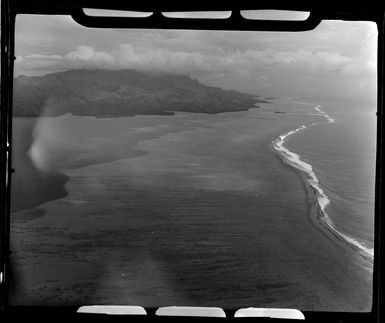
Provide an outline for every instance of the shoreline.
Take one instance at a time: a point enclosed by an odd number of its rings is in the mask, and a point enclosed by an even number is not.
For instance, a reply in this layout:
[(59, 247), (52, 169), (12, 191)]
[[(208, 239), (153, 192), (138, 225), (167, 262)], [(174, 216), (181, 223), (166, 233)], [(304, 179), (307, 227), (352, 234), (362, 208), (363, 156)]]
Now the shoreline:
[[(306, 310), (363, 311), (369, 309), (371, 297), (370, 275), (361, 265), (362, 261), (354, 252), (341, 243), (339, 248), (308, 216), (311, 210), (316, 222), (316, 205), (312, 191), (291, 167), (286, 167), (271, 146), (271, 140), (282, 132), (298, 126), (300, 117), (281, 118), (270, 111), (262, 118), (257, 112), (217, 118), (204, 122), (193, 128), (182, 127), (183, 131), (145, 139), (139, 147), (150, 153), (134, 159), (90, 165), (67, 174), (76, 180), (67, 182), (69, 197), (62, 200), (50, 202), (41, 208), (49, 215), (36, 218), (43, 212), (36, 210), (26, 221), (15, 224), (15, 235), (12, 259), (20, 279), (10, 298), (13, 304), (77, 305), (86, 302), (101, 303), (137, 303), (146, 306), (190, 305), (221, 306), (225, 308), (245, 307), (257, 304), (268, 307), (285, 307)], [(196, 118), (186, 118), (183, 124), (196, 123)], [(255, 182), (248, 185), (247, 178), (254, 178)], [(306, 118), (301, 123), (311, 122), (313, 117)], [(234, 148), (239, 149), (240, 154), (233, 154)], [(213, 141), (205, 142), (209, 134)], [(212, 147), (220, 147), (219, 151), (213, 151)], [(218, 166), (218, 160), (227, 162)], [(229, 172), (235, 171), (234, 176), (229, 177)], [(203, 116), (197, 121), (210, 119)], [(189, 174), (190, 167), (196, 171)], [(88, 195), (95, 188), (95, 194)]]
[[(299, 175), (305, 187), (309, 202), (310, 208), (309, 213), (309, 217), (316, 226), (325, 234), (334, 241), (338, 240), (343, 246), (348, 247), (359, 255), (366, 263), (364, 266), (371, 270), (373, 265), (373, 254), (363, 245), (359, 242), (334, 228), (331, 220), (325, 210), (331, 201), (319, 185), (319, 181), (313, 170), (312, 165), (303, 161), (298, 154), (294, 153), (284, 146), (285, 141), (288, 136), (306, 129), (306, 128), (321, 123), (312, 123), (307, 125), (302, 125), (294, 129), (275, 138), (272, 142), (272, 146), (274, 150), (278, 155), (282, 162), (294, 169)], [(327, 120), (325, 124), (332, 124), (336, 121), (320, 109), (321, 105), (309, 103), (290, 101), (294, 103), (310, 105), (315, 105), (314, 109)], [(295, 162), (289, 158), (294, 156)]]
[[(24, 211), (38, 207), (45, 203), (66, 197), (69, 194), (66, 188), (66, 185), (70, 178), (67, 174), (59, 170), (49, 173), (44, 173), (37, 169), (28, 156), (28, 152), (32, 143), (32, 133), (34, 125), (32, 123), (26, 133), (29, 137), (27, 140), (27, 145), (23, 145), (22, 157), (23, 162), (22, 166), (16, 167), (18, 174), (13, 176), (12, 195), (17, 197), (17, 202), (12, 203), (16, 207), (12, 207), (11, 213)], [(143, 116), (156, 117), (163, 116), (170, 117), (185, 113), (190, 114), (205, 114), (207, 116), (240, 112), (244, 112), (260, 108), (259, 103), (272, 103), (266, 99), (256, 98), (256, 101), (252, 107), (212, 112), (196, 111), (197, 112), (179, 110), (171, 111), (165, 111), (161, 113), (154, 113), (138, 114), (113, 116), (107, 115), (103, 116), (87, 115), (68, 113), (57, 115), (38, 116), (22, 115), (15, 115), (14, 118), (26, 119), (31, 123), (34, 119), (47, 118), (78, 117), (98, 119), (133, 118)], [(21, 185), (18, 182), (22, 179), (18, 179), (19, 169), (21, 169), (23, 178), (32, 178), (36, 181)], [(48, 187), (49, 189), (46, 194), (30, 197), (30, 192), (44, 191)], [(19, 201), (28, 201), (18, 206)], [(15, 197), (11, 197), (11, 201), (16, 201)], [(28, 186), (28, 191), (23, 187)], [(19, 196), (21, 193), (22, 197)]]
[[(324, 217), (323, 212), (320, 206), (317, 202), (316, 193), (314, 189), (308, 181), (305, 174), (301, 172), (297, 172), (301, 178), (303, 182), (306, 192), (310, 207), (309, 208), (309, 218), (314, 225), (323, 233), (329, 238), (343, 248), (349, 251), (354, 251), (354, 254), (359, 256), (365, 262), (361, 264), (372, 271), (373, 260), (374, 259), (364, 253), (361, 249), (343, 238), (339, 232), (332, 227), (327, 224), (323, 219)], [(368, 264), (370, 265), (368, 268)]]
[[(307, 127), (323, 123), (312, 123), (302, 125), (293, 130), (280, 135), (272, 141), (273, 150), (277, 153), (281, 160), (291, 168), (294, 168), (300, 176), (306, 187), (306, 191), (310, 192), (309, 203), (312, 204), (315, 202), (316, 211), (309, 215), (319, 228), (327, 231), (329, 237), (333, 237), (348, 246), (356, 252), (369, 263), (373, 265), (373, 256), (364, 246), (360, 247), (360, 242), (340, 232), (334, 228), (332, 223), (325, 210), (330, 200), (319, 185), (318, 179), (314, 173), (311, 165), (301, 160), (300, 156), (284, 146), (285, 140), (290, 135), (306, 129)], [(35, 168), (33, 176), (36, 179), (28, 187), (37, 185), (47, 189), (45, 196), (33, 196), (30, 200), (23, 198), (20, 200), (28, 202), (13, 208), (12, 213), (34, 208), (38, 207), (47, 202), (56, 200), (68, 196), (66, 185), (70, 178), (67, 174), (58, 171), (48, 174), (42, 174)], [(332, 123), (336, 121), (321, 110), (321, 105), (311, 103), (291, 101), (289, 98), (289, 103), (309, 105), (312, 105), (319, 115), (327, 119), (325, 124)], [(246, 110), (258, 109), (257, 102), (253, 106)], [(181, 112), (177, 111), (172, 114), (175, 115), (178, 113), (195, 113), (193, 112)], [(18, 190), (13, 182), (13, 189)], [(226, 111), (226, 113), (233, 112), (240, 112), (238, 111)], [(36, 191), (42, 191), (39, 187)], [(289, 157), (294, 157), (294, 161)], [(23, 186), (22, 191), (26, 191)]]

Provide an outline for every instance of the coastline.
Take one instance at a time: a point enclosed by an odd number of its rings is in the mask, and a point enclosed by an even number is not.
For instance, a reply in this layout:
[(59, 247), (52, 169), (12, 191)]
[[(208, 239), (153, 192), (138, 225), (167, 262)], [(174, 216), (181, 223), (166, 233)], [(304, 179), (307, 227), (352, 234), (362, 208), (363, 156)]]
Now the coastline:
[(314, 225), (331, 240), (344, 249), (352, 254), (352, 256), (359, 256), (360, 258), (356, 257), (362, 266), (366, 268), (372, 272), (373, 268), (373, 258), (366, 254), (362, 252), (362, 249), (350, 243), (343, 238), (340, 233), (335, 230), (323, 220), (324, 215), (322, 210), (320, 206), (317, 202), (316, 194), (314, 189), (309, 183), (305, 173), (301, 172), (297, 172), (301, 179), (304, 185), (310, 206), (309, 211), (309, 218)]
[[(271, 110), (262, 108), (243, 113), (225, 114), (209, 118), (205, 115), (183, 114), (168, 119), (169, 124), (178, 124), (179, 133), (169, 128), (161, 135), (141, 136), (140, 142), (126, 142), (148, 152), (139, 156), (89, 165), (71, 170), (68, 174), (72, 179), (65, 185), (70, 195), (62, 200), (51, 201), (40, 207), (48, 215), (34, 218), (43, 212), (36, 210), (30, 215), (33, 221), (16, 223), (14, 233), (13, 259), (19, 284), (11, 296), (12, 304), (26, 304), (75, 305), (87, 303), (114, 303), (141, 304), (145, 306), (190, 305), (220, 306), (231, 308), (257, 305), (269, 307), (286, 307), (304, 310), (365, 311), (371, 306), (371, 276), (362, 267), (358, 255), (348, 248), (342, 249), (309, 219), (309, 211), (316, 212), (316, 204), (307, 194), (305, 183), (291, 167), (286, 167), (271, 146), (271, 139), (283, 132), (314, 120), (313, 116), (284, 115), (273, 114)], [(132, 138), (132, 132), (118, 139)], [(308, 186), (310, 196), (315, 196)], [(127, 126), (133, 122), (129, 118)]]
[[(326, 207), (332, 202), (324, 192), (319, 183), (319, 181), (311, 165), (301, 160), (300, 156), (284, 146), (286, 138), (293, 134), (304, 130), (319, 123), (310, 123), (312, 124), (303, 125), (279, 136), (272, 141), (273, 148), (284, 163), (297, 171), (303, 181), (308, 197), (310, 206), (309, 219), (320, 228), (322, 232), (332, 239), (338, 241), (358, 253), (364, 260), (368, 269), (373, 270), (373, 252), (367, 248), (358, 241), (339, 231), (334, 227), (332, 221), (326, 212)], [(335, 120), (332, 118), (321, 109), (321, 105), (317, 104), (302, 102), (297, 102), (291, 101), (291, 103), (301, 104), (315, 106), (314, 108), (319, 114), (325, 118), (327, 124), (334, 124)]]
[[(14, 154), (19, 155), (14, 160), (16, 172), (13, 176), (12, 181), (12, 196), (11, 201), (15, 201), (17, 195), (17, 202), (12, 203), (12, 208), (11, 212), (19, 212), (37, 207), (47, 202), (59, 199), (68, 196), (68, 192), (66, 189), (66, 183), (70, 180), (69, 176), (62, 172), (57, 170), (49, 172), (43, 172), (37, 168), (29, 157), (29, 153), (33, 140), (33, 132), (36, 125), (36, 120), (43, 118), (58, 118), (68, 116), (81, 117), (95, 119), (100, 119), (131, 118), (141, 116), (167, 116), (165, 117), (175, 116), (179, 113), (185, 113), (214, 115), (227, 114), (234, 112), (243, 112), (260, 108), (259, 103), (271, 103), (269, 100), (256, 97), (254, 105), (249, 108), (238, 108), (231, 110), (215, 111), (211, 112), (199, 111), (193, 112), (186, 110), (174, 110), (141, 114), (123, 115), (119, 116), (113, 115), (90, 115), (67, 113), (66, 114), (37, 116), (31, 115), (14, 115), (14, 117), (23, 120), (22, 130), (17, 142), (18, 146), (14, 145)], [(33, 192), (39, 192), (36, 197)], [(15, 130), (17, 134), (21, 131)], [(46, 191), (46, 195), (41, 193)]]

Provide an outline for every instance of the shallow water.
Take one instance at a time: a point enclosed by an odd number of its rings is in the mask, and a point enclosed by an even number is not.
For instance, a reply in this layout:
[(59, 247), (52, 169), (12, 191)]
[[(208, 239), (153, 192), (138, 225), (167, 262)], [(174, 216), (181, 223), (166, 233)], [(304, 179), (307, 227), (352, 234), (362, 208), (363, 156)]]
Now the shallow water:
[[(126, 304), (148, 306), (173, 305), (201, 305), (234, 308), (245, 306), (291, 307), (312, 310), (369, 310), (371, 305), (371, 275), (361, 257), (325, 235), (309, 218), (310, 203), (301, 178), (293, 168), (283, 163), (271, 144), (274, 139), (302, 125), (325, 121), (324, 117), (307, 111), (303, 105), (276, 103), (247, 111), (212, 115), (182, 113), (172, 116), (142, 116), (113, 119), (102, 119), (68, 116), (35, 120), (32, 140), (27, 136), (17, 136), (34, 120), (15, 119), (15, 180), (20, 188), (26, 183), (40, 188), (30, 191), (30, 202), (27, 193), (14, 190), (13, 209), (25, 209), (12, 214), (12, 261), (16, 283), (11, 293), (11, 303), (37, 305)], [(53, 188), (46, 180), (61, 173), (69, 178), (65, 184), (66, 196), (52, 197)], [(35, 194), (46, 196), (47, 203), (38, 204)], [(314, 162), (315, 173), (322, 179), (321, 167)], [(287, 138), (289, 143), (301, 136), (299, 132)], [(63, 181), (57, 181), (57, 190), (63, 190)], [(23, 196), (23, 207), (17, 206)]]

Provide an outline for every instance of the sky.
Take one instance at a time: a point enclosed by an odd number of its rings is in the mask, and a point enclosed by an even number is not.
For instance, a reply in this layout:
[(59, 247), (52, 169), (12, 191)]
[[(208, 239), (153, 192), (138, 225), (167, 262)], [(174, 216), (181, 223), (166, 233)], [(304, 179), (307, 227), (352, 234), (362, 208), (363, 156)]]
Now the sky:
[(52, 16), (20, 15), (16, 21), (16, 51), (15, 75), (40, 75), (77, 68), (129, 69), (185, 74), (205, 84), (265, 96), (279, 96), (372, 98), (376, 97), (377, 28), (374, 23), (366, 22), (324, 21), (315, 30), (304, 32), (252, 32), (159, 30), (90, 29), (79, 25), (68, 16)]

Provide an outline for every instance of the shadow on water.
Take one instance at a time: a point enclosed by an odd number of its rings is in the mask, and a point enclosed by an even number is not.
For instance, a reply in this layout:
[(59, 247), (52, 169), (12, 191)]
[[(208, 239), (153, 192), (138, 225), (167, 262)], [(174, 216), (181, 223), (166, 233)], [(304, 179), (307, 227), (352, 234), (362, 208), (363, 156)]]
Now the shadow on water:
[(15, 171), (12, 178), (11, 203), (11, 212), (14, 212), (29, 208), (35, 207), (44, 202), (67, 196), (67, 192), (64, 187), (69, 177), (58, 171), (43, 172), (36, 167), (30, 157), (28, 152), (33, 142), (33, 131), (38, 119), (34, 118), (24, 118), (14, 123), (14, 132), (18, 137), (14, 138), (13, 159), (13, 167)]

